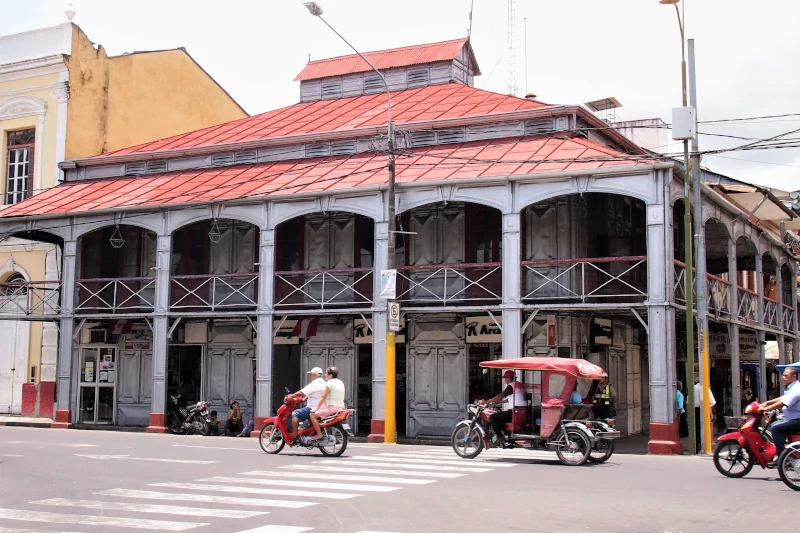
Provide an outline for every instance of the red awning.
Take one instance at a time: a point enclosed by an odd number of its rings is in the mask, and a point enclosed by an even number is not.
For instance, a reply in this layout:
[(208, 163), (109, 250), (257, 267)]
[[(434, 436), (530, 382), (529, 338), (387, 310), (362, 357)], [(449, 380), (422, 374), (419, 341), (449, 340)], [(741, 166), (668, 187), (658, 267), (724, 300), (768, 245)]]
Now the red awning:
[(480, 367), (488, 368), (505, 369), (528, 371), (556, 371), (568, 373), (577, 377), (587, 379), (601, 379), (605, 373), (602, 368), (583, 359), (572, 359), (553, 357), (523, 357), (523, 358), (486, 361), (479, 363)]

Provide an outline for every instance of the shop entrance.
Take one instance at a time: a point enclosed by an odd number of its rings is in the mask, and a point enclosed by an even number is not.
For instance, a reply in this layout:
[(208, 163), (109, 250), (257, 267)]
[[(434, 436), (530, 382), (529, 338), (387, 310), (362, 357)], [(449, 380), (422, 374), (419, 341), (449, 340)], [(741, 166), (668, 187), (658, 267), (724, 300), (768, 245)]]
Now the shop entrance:
[(502, 372), (497, 369), (484, 369), (479, 366), (481, 362), (497, 359), (501, 353), (501, 345), (497, 343), (474, 343), (467, 345), (468, 349), (468, 378), (469, 382), (468, 395), (468, 402), (473, 403), (479, 400), (486, 400), (493, 397), (501, 392), (502, 384)]
[(276, 414), (277, 410), (283, 403), (287, 388), (292, 393), (298, 390), (306, 384), (301, 382), (301, 346), (298, 344), (273, 344), (272, 402), (272, 415)]
[(79, 400), (78, 423), (89, 424), (114, 424), (116, 409), (115, 393), (116, 377), (116, 346), (93, 346), (91, 347), (82, 347), (80, 353)]
[(167, 383), (167, 403), (170, 396), (180, 391), (182, 405), (188, 405), (201, 401), (203, 397), (203, 345), (170, 345), (168, 350)]

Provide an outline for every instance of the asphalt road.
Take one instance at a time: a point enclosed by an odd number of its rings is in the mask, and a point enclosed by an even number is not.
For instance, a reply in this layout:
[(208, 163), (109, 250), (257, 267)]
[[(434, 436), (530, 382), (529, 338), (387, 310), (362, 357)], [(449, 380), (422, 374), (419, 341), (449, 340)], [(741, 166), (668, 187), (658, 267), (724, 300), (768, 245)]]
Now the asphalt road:
[(458, 459), (449, 448), (352, 443), (342, 458), (326, 459), (317, 452), (285, 450), (278, 456), (264, 454), (254, 439), (0, 427), (0, 533), (47, 531), (70, 532), (132, 532), (143, 530), (249, 533), (375, 533), (520, 531), (673, 533), (795, 530), (793, 514), (800, 496), (777, 480), (775, 472), (756, 469), (741, 480), (720, 477), (709, 458), (615, 455), (606, 464), (563, 467), (548, 453), (490, 451), (471, 461)]

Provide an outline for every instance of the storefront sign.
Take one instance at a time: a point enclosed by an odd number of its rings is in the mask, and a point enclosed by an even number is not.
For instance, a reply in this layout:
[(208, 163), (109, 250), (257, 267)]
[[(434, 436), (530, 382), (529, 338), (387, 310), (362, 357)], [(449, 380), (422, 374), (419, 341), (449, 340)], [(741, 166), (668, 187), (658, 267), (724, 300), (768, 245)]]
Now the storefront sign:
[(591, 331), (592, 343), (596, 345), (612, 345), (613, 339), (613, 334), (612, 323), (610, 319), (594, 318), (591, 327)]
[[(371, 331), (372, 320), (355, 319), (353, 325), (354, 344), (358, 345), (363, 344), (371, 344), (373, 340), (372, 329)], [(404, 344), (406, 341), (406, 322), (405, 318), (401, 318), (399, 322), (399, 330), (395, 337), (395, 344)]]
[(150, 350), (151, 346), (149, 341), (126, 341), (124, 344), (124, 349), (129, 350)]
[(300, 343), (299, 337), (293, 336), (292, 332), (297, 324), (297, 320), (284, 320), (281, 324), (281, 320), (274, 320), (273, 327), (275, 329), (273, 341), (273, 345), (295, 345)]
[(553, 347), (557, 345), (556, 319), (556, 315), (547, 315), (547, 346)]
[(466, 342), (470, 344), (479, 343), (502, 343), (502, 331), (498, 324), (502, 325), (502, 316), (496, 316), (494, 320), (491, 316), (485, 315), (477, 316), (466, 317)]
[[(710, 332), (708, 335), (708, 342), (709, 356), (718, 359), (731, 359), (731, 349), (730, 336), (726, 333), (714, 333)], [(740, 361), (759, 361), (759, 349), (758, 338), (756, 334), (739, 334), (739, 357)], [(767, 359), (778, 358), (769, 354)]]
[(380, 298), (392, 300), (396, 298), (396, 278), (397, 272), (394, 268), (389, 270), (381, 270), (380, 287)]

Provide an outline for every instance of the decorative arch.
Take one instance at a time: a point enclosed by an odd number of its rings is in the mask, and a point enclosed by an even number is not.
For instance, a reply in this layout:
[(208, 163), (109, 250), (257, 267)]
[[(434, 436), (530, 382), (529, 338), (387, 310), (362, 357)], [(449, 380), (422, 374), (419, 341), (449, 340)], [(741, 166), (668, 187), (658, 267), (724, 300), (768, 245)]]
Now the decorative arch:
[(531, 205), (554, 198), (572, 194), (601, 193), (632, 197), (643, 201), (646, 205), (659, 204), (658, 179), (651, 173), (638, 175), (604, 176), (577, 176), (561, 181), (547, 182), (519, 183), (515, 184), (514, 210), (519, 211)]
[(43, 100), (30, 96), (16, 96), (0, 102), (0, 119), (9, 119), (32, 115), (44, 115), (47, 109), (47, 104)]
[(384, 217), (383, 210), (383, 204), (380, 193), (371, 195), (340, 197), (334, 196), (325, 196), (295, 201), (273, 201), (268, 208), (269, 227), (274, 229), (280, 224), (300, 216), (314, 213), (339, 212), (362, 215), (376, 222), (382, 221)]
[(446, 185), (431, 187), (415, 187), (399, 192), (397, 196), (397, 214), (401, 214), (422, 206), (444, 202), (460, 202), (476, 204), (497, 209), (504, 214), (513, 213), (512, 190), (512, 184), (506, 183), (493, 185)]
[(15, 263), (12, 257), (9, 257), (5, 263), (0, 266), (0, 283), (4, 282), (10, 277), (14, 274), (19, 274), (23, 276), (26, 281), (30, 282), (31, 280), (30, 276), (26, 270), (22, 266)]
[(135, 218), (123, 218), (118, 221), (114, 221), (104, 220), (93, 223), (87, 223), (74, 226), (74, 238), (76, 241), (90, 233), (102, 230), (105, 228), (117, 225), (122, 226), (130, 226), (154, 232), (157, 236), (161, 228), (159, 224), (153, 223), (145, 217), (139, 217)]

